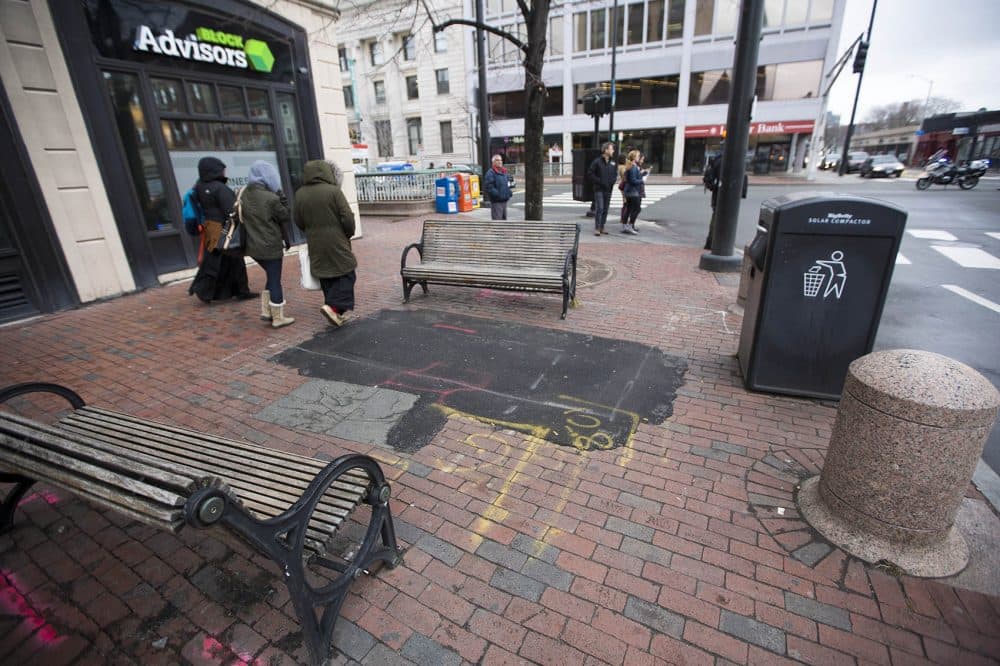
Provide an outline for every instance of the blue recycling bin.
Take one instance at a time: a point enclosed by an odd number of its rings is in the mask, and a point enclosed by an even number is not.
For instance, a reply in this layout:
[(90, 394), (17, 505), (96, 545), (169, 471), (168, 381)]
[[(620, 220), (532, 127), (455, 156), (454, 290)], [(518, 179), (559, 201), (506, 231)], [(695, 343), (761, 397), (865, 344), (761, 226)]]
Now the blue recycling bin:
[(453, 177), (443, 177), (436, 179), (435, 183), (436, 195), (435, 197), (437, 213), (450, 214), (458, 212), (458, 201), (459, 191), (457, 179)]

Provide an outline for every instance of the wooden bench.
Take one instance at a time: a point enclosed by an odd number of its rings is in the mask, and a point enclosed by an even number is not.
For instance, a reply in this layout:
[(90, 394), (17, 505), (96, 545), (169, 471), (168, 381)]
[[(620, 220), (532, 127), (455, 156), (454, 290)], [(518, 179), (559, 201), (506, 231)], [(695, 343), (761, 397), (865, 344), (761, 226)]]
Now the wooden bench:
[[(508, 290), (560, 293), (564, 296), (561, 318), (565, 319), (568, 305), (575, 301), (577, 259), (580, 229), (579, 224), (571, 222), (530, 222), (455, 220), (425, 220), (421, 241), (407, 246), (403, 251), (401, 262), (404, 302), (408, 302), (412, 288), (419, 284), (426, 295), (428, 283)], [(421, 263), (407, 265), (407, 256), (411, 249), (417, 249)]]
[[(347, 454), (328, 463), (243, 442), (229, 440), (89, 406), (74, 392), (57, 384), (18, 384), (0, 391), (0, 404), (17, 396), (43, 390), (66, 398), (74, 409), (52, 425), (0, 410), (0, 482), (15, 484), (0, 507), (0, 533), (12, 529), (15, 508), (33, 482), (41, 482), (67, 490), (96, 505), (117, 511), (145, 524), (176, 533), (184, 527), (207, 528), (224, 526), (275, 561), (282, 573), (301, 624), (305, 641), (315, 664), (330, 657), (332, 630), (352, 582), (381, 562), (393, 569), (402, 561), (388, 504), (390, 488), (378, 463), (369, 456)], [(356, 552), (341, 554), (332, 552), (332, 538), (361, 503), (372, 507), (367, 529)], [(316, 585), (316, 571), (331, 579)]]

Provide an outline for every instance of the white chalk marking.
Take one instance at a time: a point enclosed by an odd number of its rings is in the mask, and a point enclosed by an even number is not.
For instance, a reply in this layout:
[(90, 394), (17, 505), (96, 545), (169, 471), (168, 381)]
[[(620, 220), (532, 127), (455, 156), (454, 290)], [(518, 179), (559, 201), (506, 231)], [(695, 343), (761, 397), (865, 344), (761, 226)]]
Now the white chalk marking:
[(940, 285), (944, 288), (973, 302), (997, 313), (1000, 313), (1000, 305), (986, 299), (955, 285)]

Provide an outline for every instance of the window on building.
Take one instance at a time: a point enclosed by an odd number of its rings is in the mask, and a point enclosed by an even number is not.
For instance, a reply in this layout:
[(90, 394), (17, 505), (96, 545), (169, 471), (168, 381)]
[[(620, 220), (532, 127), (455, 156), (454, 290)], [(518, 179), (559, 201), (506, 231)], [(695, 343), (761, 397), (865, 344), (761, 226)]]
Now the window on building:
[[(765, 0), (764, 5), (763, 28), (777, 28), (781, 26), (784, 12), (784, 0)], [(801, 3), (803, 7), (803, 15), (808, 3)], [(794, 2), (791, 4), (800, 4)]]
[(691, 78), (689, 98), (689, 105), (727, 104), (730, 96), (731, 72), (727, 69), (692, 73)]
[(406, 76), (405, 83), (406, 81), (407, 98), (411, 100), (418, 99), (419, 97), (417, 75)]
[(435, 70), (437, 86), (437, 93), (440, 95), (449, 94), (450, 92), (449, 72), (447, 68)]
[(590, 39), (589, 50), (603, 49), (607, 46), (605, 24), (606, 22), (605, 9), (590, 11)]
[(563, 27), (563, 17), (555, 17), (550, 19), (549, 23), (548, 46), (548, 52), (551, 57), (557, 57), (562, 56), (564, 52)]
[(694, 34), (697, 36), (706, 35), (710, 35), (712, 31), (712, 22), (715, 4), (714, 0), (697, 0), (695, 12), (695, 25)]
[(355, 104), (354, 101), (353, 86), (349, 85), (344, 85), (343, 90), (344, 102), (345, 108), (353, 108)]
[(756, 94), (759, 100), (788, 100), (808, 98), (818, 95), (819, 87), (822, 74), (822, 60), (789, 63), (783, 63), (759, 66), (757, 72)]
[(685, 10), (683, 0), (669, 0), (669, 9), (667, 19), (667, 39), (681, 39), (683, 34), (684, 14)]
[(422, 123), (420, 118), (411, 118), (406, 120), (407, 128), (408, 146), (410, 155), (417, 155), (422, 148)]
[(383, 104), (386, 102), (386, 98), (385, 85), (384, 81), (375, 81), (373, 83), (375, 102), (377, 104)]
[(416, 59), (416, 41), (414, 35), (406, 35), (402, 37), (403, 55), (405, 61), (412, 61)]
[[(523, 89), (508, 92), (489, 95), (489, 106), (492, 119), (516, 119), (525, 117), (526, 103)], [(554, 86), (547, 89), (543, 107), (543, 116), (549, 116), (563, 115), (563, 88), (559, 86)]]
[(383, 64), (384, 60), (384, 56), (382, 46), (379, 41), (369, 42), (369, 47), (370, 61), (372, 66), (379, 66)]
[(643, 43), (644, 15), (644, 3), (640, 2), (628, 4), (627, 43), (631, 45)]
[(828, 23), (832, 20), (834, 0), (812, 0), (809, 19), (810, 23)]
[[(674, 75), (624, 80), (616, 80), (616, 110), (621, 111), (654, 108), (666, 108), (677, 107), (678, 101), (679, 75)], [(592, 88), (600, 88), (609, 92), (611, 88), (609, 81), (575, 84), (575, 99), (579, 100), (584, 90)], [(583, 104), (577, 101), (575, 105), (575, 113), (583, 114)]]
[[(508, 62), (514, 62), (518, 61), (520, 54), (519, 49), (513, 44), (506, 40), (502, 40), (504, 51), (503, 61)], [(523, 22), (516, 25), (506, 26), (502, 28), (508, 31), (523, 42), (527, 41)]]
[(608, 12), (609, 20), (609, 45), (612, 39), (617, 46), (621, 47), (624, 43), (625, 13), (625, 5), (621, 5)]
[(436, 53), (445, 53), (448, 49), (448, 38), (444, 31), (435, 33), (434, 44), (434, 49)]
[(375, 128), (378, 157), (390, 157), (393, 153), (393, 146), (391, 125), (391, 121), (387, 120), (379, 120), (374, 122)]
[(441, 145), (441, 152), (446, 154), (454, 152), (452, 129), (452, 121), (443, 121), (439, 123), (440, 127)]
[(581, 52), (587, 50), (587, 22), (588, 16), (587, 12), (579, 12), (574, 14), (574, 51)]
[(718, 35), (724, 35), (735, 34), (737, 29), (740, 6), (739, 0), (716, 0), (715, 17), (715, 24), (713, 34)]
[(787, 26), (800, 26), (806, 23), (808, 5), (802, 3), (790, 2), (786, 8), (783, 24)]
[(339, 65), (340, 71), (345, 73), (349, 71), (349, 65), (347, 52), (347, 48), (344, 46), (339, 46), (338, 51)]
[(664, 6), (664, 0), (651, 0), (648, 4), (647, 33), (647, 42), (660, 42), (663, 38)]

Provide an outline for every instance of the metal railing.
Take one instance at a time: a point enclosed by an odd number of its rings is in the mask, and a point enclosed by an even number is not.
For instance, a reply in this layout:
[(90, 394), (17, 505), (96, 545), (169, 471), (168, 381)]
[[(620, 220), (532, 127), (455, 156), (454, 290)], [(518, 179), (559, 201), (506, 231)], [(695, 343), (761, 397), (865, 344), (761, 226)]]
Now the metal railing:
[(395, 202), (406, 201), (420, 201), (433, 199), (435, 195), (435, 179), (439, 176), (437, 171), (422, 171), (355, 174), (359, 203)]

